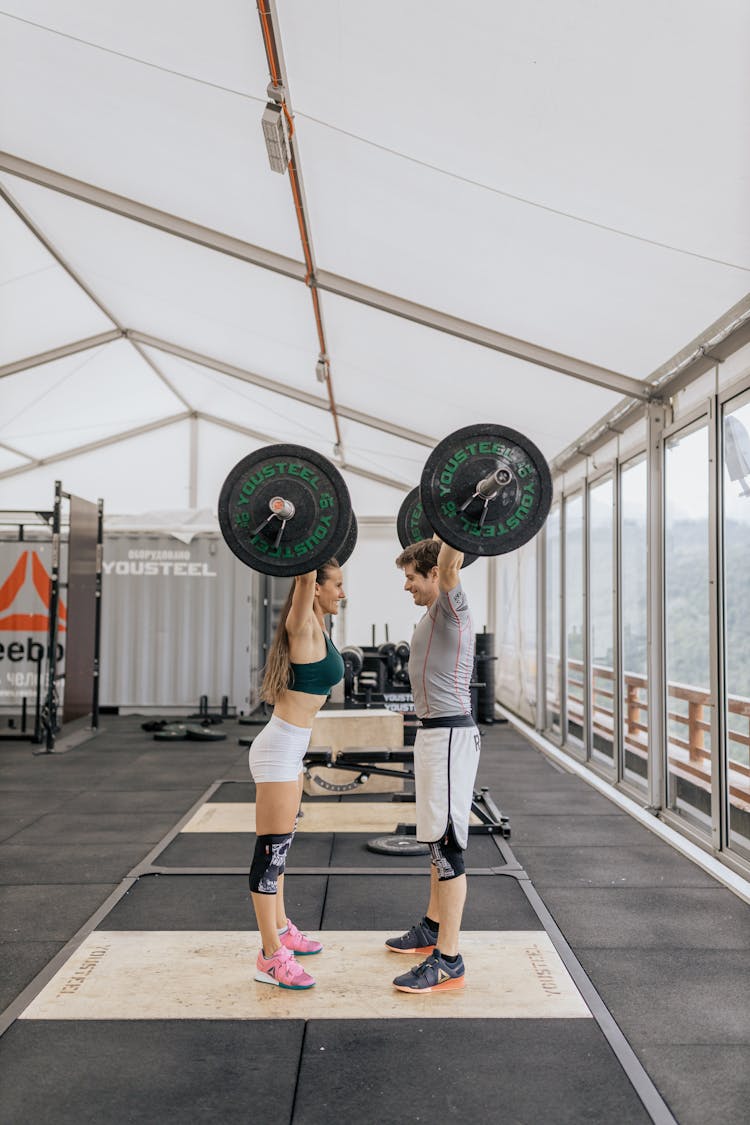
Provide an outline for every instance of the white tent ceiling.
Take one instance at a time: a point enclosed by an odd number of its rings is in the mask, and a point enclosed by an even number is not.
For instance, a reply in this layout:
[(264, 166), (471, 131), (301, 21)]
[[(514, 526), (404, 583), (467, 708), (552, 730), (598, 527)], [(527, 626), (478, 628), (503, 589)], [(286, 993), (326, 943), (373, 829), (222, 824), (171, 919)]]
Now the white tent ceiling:
[[(435, 441), (457, 426), (490, 419), (527, 433), (551, 460), (616, 407), (648, 399), (654, 373), (746, 297), (750, 272), (750, 151), (744, 142), (750, 122), (750, 8), (744, 0), (640, 0), (618, 7), (589, 0), (482, 0), (465, 10), (446, 0), (342, 4), (337, 0), (260, 0), (276, 38), (294, 139), (346, 474), (359, 515), (393, 514)], [(270, 171), (260, 125), (270, 73), (258, 9), (248, 0), (132, 0), (127, 6), (108, 0), (6, 0), (0, 20), (0, 486), (4, 507), (48, 504), (54, 478), (85, 497), (103, 496), (108, 512), (214, 507), (222, 480), (241, 455), (271, 441), (294, 441), (333, 456), (337, 434), (326, 388), (314, 376), (320, 345), (289, 179)]]

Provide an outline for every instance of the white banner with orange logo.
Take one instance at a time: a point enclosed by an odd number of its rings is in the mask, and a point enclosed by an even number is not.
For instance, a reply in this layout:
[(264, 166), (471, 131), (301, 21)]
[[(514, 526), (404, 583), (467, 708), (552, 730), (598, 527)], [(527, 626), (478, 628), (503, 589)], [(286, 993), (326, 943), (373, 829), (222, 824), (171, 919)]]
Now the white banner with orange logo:
[[(0, 543), (0, 707), (17, 708), (25, 696), (28, 700), (36, 694), (38, 661), (42, 659), (41, 670), (44, 677), (44, 657), (47, 651), (49, 627), (51, 544), (34, 542), (4, 542)], [(65, 596), (61, 596), (59, 606), (57, 640), (58, 671), (62, 671), (67, 612)]]

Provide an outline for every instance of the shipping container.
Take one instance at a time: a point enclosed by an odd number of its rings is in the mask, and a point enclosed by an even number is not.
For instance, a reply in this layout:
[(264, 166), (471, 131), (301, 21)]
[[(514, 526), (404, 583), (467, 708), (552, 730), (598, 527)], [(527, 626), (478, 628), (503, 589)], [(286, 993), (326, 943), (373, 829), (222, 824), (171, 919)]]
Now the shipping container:
[(257, 701), (258, 639), (250, 634), (258, 592), (258, 576), (235, 558), (218, 534), (199, 534), (186, 543), (168, 534), (105, 531), (104, 543), (101, 672), (101, 705), (117, 707), (123, 712), (133, 711), (197, 709), (201, 695), (207, 695), (211, 706), (217, 707), (224, 695), (238, 712), (247, 712)]

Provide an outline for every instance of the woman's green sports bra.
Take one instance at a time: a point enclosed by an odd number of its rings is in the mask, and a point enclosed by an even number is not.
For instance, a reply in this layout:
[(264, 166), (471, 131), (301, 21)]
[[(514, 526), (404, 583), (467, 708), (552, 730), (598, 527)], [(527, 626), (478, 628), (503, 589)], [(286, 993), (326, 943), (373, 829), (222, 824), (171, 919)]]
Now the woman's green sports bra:
[(290, 675), (288, 689), (315, 695), (329, 695), (333, 685), (339, 682), (343, 678), (344, 670), (344, 661), (328, 635), (324, 632), (326, 647), (326, 656), (321, 660), (309, 663), (294, 664), (290, 662)]

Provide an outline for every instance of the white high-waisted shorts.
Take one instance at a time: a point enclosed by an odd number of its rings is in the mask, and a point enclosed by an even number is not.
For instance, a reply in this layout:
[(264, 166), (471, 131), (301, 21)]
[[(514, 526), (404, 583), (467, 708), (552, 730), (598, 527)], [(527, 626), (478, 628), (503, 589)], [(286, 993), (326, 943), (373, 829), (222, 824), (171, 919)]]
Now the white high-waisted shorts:
[(417, 731), (414, 749), (416, 812), (416, 836), (420, 842), (435, 843), (445, 835), (450, 820), (452, 824), (458, 845), (463, 849), (467, 848), (470, 813), (480, 753), (480, 735), (475, 726), (444, 728), (422, 728)]
[(300, 728), (272, 715), (269, 721), (255, 738), (249, 752), (249, 768), (255, 782), (275, 782), (296, 781), (303, 768), (303, 759), (308, 748), (311, 734), (311, 728)]

